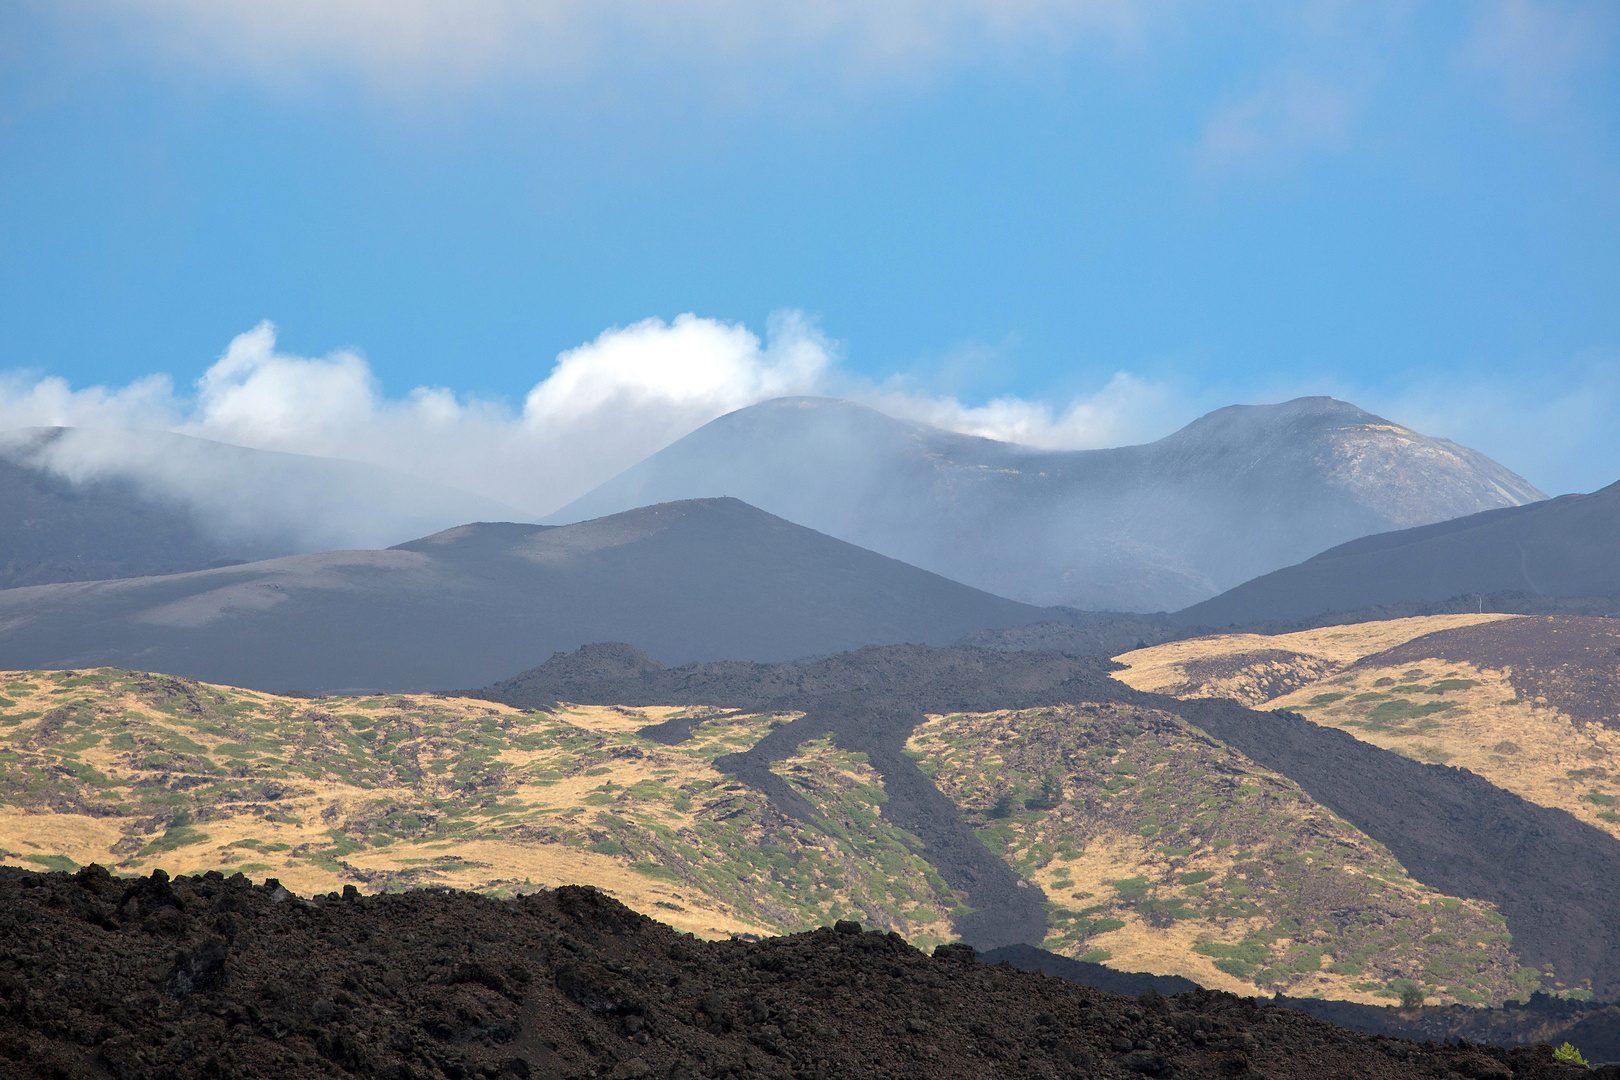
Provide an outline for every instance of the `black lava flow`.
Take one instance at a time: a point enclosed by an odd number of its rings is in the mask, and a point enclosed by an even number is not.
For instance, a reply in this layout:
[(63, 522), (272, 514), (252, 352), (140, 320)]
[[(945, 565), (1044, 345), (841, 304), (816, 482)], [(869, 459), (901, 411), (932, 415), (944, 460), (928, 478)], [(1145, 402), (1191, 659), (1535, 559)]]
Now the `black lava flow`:
[(0, 1069), (6, 1077), (183, 1080), (361, 1076), (393, 1080), (499, 1078), (886, 1078), (998, 1077), (1061, 1080), (1134, 1077), (1407, 1078), (1620, 1078), (1620, 1066), (1590, 1071), (1558, 1062), (1547, 1045), (1505, 1049), (1454, 1042), (1423, 1044), (1345, 1030), (1294, 1011), (1211, 990), (1126, 997), (1003, 965), (976, 964), (970, 946), (946, 944), (927, 957), (893, 933), (865, 932), (855, 923), (762, 941), (694, 939), (638, 914), (590, 888), (569, 886), (503, 901), (448, 889), (369, 897), (352, 890), (304, 900), (269, 880), (256, 886), (241, 876), (116, 879), (97, 866), (72, 873), (0, 872)]

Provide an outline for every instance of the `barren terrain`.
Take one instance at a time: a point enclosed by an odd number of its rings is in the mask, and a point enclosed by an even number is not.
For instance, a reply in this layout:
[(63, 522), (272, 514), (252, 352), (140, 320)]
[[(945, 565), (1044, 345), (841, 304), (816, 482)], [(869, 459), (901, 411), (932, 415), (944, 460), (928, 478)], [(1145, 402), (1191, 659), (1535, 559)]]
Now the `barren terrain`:
[(677, 933), (590, 889), (568, 887), (500, 900), (450, 891), (298, 898), (273, 881), (256, 886), (240, 875), (121, 880), (91, 867), (75, 875), (0, 873), (0, 1062), (7, 1076), (56, 1080), (151, 1077), (221, 1080), (330, 1076), (637, 1080), (754, 1077), (806, 1080), (907, 1077), (916, 1080), (1263, 1076), (1286, 1080), (1347, 1076), (1375, 1080), (1460, 1076), (1486, 1080), (1613, 1079), (1616, 1068), (1593, 1073), (1555, 1061), (1553, 1048), (1421, 1044), (1341, 1029), (1294, 1011), (1215, 991), (1127, 998), (1002, 965), (982, 966), (961, 946), (925, 955), (894, 934), (867, 931), (853, 921), (791, 937), (707, 942)]

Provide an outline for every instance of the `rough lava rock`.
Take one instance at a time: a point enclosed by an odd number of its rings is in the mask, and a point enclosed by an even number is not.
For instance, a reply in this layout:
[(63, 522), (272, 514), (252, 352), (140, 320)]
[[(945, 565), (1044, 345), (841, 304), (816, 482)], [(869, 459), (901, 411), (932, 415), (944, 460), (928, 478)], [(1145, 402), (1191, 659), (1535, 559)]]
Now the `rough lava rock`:
[(763, 941), (705, 941), (682, 935), (586, 887), (567, 886), (505, 901), (450, 891), (298, 898), (272, 880), (256, 886), (240, 875), (118, 880), (94, 865), (74, 874), (0, 871), (0, 1074), (8, 1077), (223, 1078), (358, 1076), (391, 1080), (496, 1078), (901, 1077), (1181, 1077), (1364, 1078), (1620, 1076), (1620, 1068), (1580, 1069), (1555, 1062), (1551, 1048), (1423, 1044), (1364, 1034), (1217, 991), (1125, 997), (1001, 965), (978, 964), (960, 947), (925, 956), (896, 935), (863, 931), (856, 923)]

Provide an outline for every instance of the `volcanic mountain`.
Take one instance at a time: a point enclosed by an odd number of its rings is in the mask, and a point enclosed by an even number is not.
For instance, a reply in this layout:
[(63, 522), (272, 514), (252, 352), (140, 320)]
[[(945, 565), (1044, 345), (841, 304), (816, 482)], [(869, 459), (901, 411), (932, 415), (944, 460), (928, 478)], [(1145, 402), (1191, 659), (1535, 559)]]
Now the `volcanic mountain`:
[(1330, 397), (1303, 398), (1281, 404), (1223, 408), (1152, 444), (1099, 450), (1049, 451), (960, 434), (900, 420), (848, 401), (800, 397), (773, 400), (720, 417), (563, 508), (549, 520), (573, 521), (664, 500), (731, 495), (806, 526), (990, 591), (1033, 603), (1128, 611), (1174, 610), (1355, 537), (1541, 500), (1542, 492), (1477, 451), (1418, 433)]
[(468, 524), (386, 550), (322, 552), (157, 578), (44, 585), (0, 591), (0, 669), (131, 667), (262, 689), (382, 688), (444, 689), (490, 682), (554, 652), (601, 640), (624, 640), (667, 662), (722, 659), (783, 660), (879, 643), (915, 642), (947, 644), (974, 630), (1032, 622), (1046, 614), (814, 532), (729, 498), (660, 505), (566, 527), (499, 523)]
[(1325, 551), (1301, 563), (1265, 575), (1177, 613), (1174, 619), (1187, 625), (1216, 626), (1305, 619), (1325, 614), (1478, 594), (1483, 608), (1490, 594), (1522, 592), (1548, 597), (1599, 597), (1620, 594), (1620, 482), (1587, 495), (1569, 495), (1524, 506), (1502, 508), (1431, 525), (1365, 537)]
[(379, 547), (472, 520), (512, 517), (516, 512), (497, 501), (379, 467), (345, 460), (257, 450), (160, 431), (37, 428), (0, 432), (0, 587), (161, 574), (334, 548)]

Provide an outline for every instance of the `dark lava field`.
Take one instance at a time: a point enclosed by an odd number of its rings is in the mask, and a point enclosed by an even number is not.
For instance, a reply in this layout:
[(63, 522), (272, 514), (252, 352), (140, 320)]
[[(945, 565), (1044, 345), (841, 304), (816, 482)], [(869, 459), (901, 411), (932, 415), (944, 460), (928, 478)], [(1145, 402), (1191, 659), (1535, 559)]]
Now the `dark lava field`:
[(1297, 1012), (1214, 991), (1125, 997), (1010, 967), (977, 963), (966, 946), (942, 946), (930, 958), (897, 937), (846, 923), (791, 937), (708, 942), (675, 932), (588, 888), (570, 886), (503, 901), (452, 891), (299, 899), (271, 880), (256, 886), (242, 876), (118, 879), (90, 866), (73, 875), (6, 870), (0, 885), (0, 1072), (14, 1077), (227, 1078), (330, 1076), (468, 1078), (1002, 1077), (1542, 1078), (1620, 1076), (1620, 1066), (1590, 1071), (1554, 1061), (1552, 1048), (1425, 1044), (1347, 1031)]

